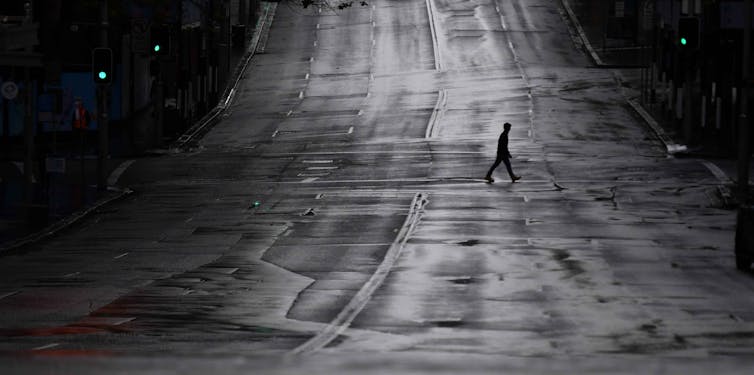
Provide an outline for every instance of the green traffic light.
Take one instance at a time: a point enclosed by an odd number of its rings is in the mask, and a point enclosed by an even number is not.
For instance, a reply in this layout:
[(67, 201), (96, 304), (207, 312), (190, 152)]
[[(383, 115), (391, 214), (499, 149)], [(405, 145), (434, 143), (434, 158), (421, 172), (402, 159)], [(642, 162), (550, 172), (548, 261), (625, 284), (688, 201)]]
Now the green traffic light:
[(155, 52), (159, 52), (161, 48), (159, 44), (154, 46), (154, 50)]
[(681, 38), (681, 43), (682, 45), (686, 45), (687, 43), (687, 39), (685, 38)]
[(98, 77), (102, 80), (106, 79), (107, 77), (107, 73), (105, 71), (101, 71), (98, 73)]

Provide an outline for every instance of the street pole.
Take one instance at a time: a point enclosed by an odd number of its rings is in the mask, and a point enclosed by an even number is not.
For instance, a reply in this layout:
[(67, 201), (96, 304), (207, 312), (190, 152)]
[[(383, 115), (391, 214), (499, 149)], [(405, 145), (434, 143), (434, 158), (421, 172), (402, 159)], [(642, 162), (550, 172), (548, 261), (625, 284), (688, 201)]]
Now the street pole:
[[(102, 191), (107, 188), (107, 170), (106, 165), (109, 152), (108, 119), (108, 96), (109, 86), (105, 84), (97, 86), (98, 110), (98, 149), (97, 172), (98, 190)], [(108, 11), (107, 0), (100, 0), (100, 18), (101, 22), (100, 35), (100, 46), (108, 48)]]
[[(24, 141), (25, 145), (24, 168), (24, 203), (26, 210), (26, 216), (31, 224), (33, 215), (32, 202), (33, 204), (33, 168), (34, 146), (34, 136), (33, 109), (32, 103), (33, 97), (32, 81), (30, 71), (31, 68), (27, 66), (24, 70), (25, 99), (24, 124)], [(26, 15), (24, 23), (32, 23), (33, 3), (30, 1), (25, 4)], [(30, 47), (25, 50), (31, 52)]]
[[(9, 134), (10, 130), (8, 106), (11, 101), (3, 97), (3, 107), (2, 111), (3, 129), (2, 143), (3, 145), (4, 155), (3, 155), (6, 160), (10, 160), (11, 156), (10, 136)], [(9, 81), (10, 79), (6, 76), (5, 80)]]
[(741, 110), (739, 118), (739, 155), (738, 170), (739, 204), (746, 204), (748, 196), (749, 166), (750, 164), (750, 148), (748, 114), (748, 94), (750, 83), (750, 55), (751, 39), (752, 7), (751, 0), (746, 0), (744, 11), (744, 27), (742, 57), (742, 65), (741, 106)]
[(695, 51), (683, 51), (682, 54), (685, 61), (684, 64), (684, 74), (685, 76), (683, 88), (683, 129), (684, 139), (687, 143), (691, 143), (693, 130), (693, 125), (692, 86), (694, 78), (693, 74), (695, 66)]

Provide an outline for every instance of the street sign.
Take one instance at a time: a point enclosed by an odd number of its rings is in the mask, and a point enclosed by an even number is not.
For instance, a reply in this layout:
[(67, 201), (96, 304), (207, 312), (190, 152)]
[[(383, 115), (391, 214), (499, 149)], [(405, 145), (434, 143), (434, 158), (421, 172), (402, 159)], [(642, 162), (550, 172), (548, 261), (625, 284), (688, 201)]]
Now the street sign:
[(11, 100), (16, 98), (18, 94), (18, 87), (14, 82), (10, 81), (6, 82), (4, 82), (0, 88), (1, 93), (2, 91), (2, 96), (6, 99)]

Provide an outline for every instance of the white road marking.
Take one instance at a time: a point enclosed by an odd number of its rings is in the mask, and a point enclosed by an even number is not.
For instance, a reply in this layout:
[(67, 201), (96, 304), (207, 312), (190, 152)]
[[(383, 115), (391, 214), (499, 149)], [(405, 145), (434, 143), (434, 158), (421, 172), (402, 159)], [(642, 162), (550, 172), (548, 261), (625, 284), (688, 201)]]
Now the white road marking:
[(276, 131), (272, 134), (272, 138), (276, 137), (279, 133), (279, 130), (274, 130)]
[(110, 175), (107, 180), (107, 186), (114, 186), (125, 171), (129, 167), (136, 161), (132, 159), (133, 160), (128, 160), (121, 163)]
[(333, 160), (331, 159), (324, 159), (316, 160), (309, 159), (305, 160), (302, 160), (302, 163), (313, 164), (326, 164), (333, 163)]
[(120, 259), (128, 255), (129, 253), (130, 252), (126, 252), (124, 253), (123, 253), (117, 256), (113, 257), (113, 259)]
[(309, 177), (311, 178), (307, 178), (301, 181), (301, 183), (310, 183), (315, 181), (320, 177)]
[[(342, 151), (320, 152), (285, 153), (271, 153), (268, 155), (279, 157), (311, 155), (338, 155), (361, 154), (384, 154), (407, 155), (426, 155), (428, 151), (401, 151), (387, 150), (385, 151)], [(431, 154), (436, 155), (453, 155), (457, 154), (459, 155), (463, 154), (472, 155), (489, 155), (489, 152), (477, 151), (431, 151)]]
[(117, 326), (132, 321), (136, 319), (135, 317), (118, 317), (96, 316), (88, 316), (81, 321), (80, 325), (85, 326), (92, 326), (96, 327), (101, 326)]
[(523, 198), (524, 202), (528, 203), (530, 200), (528, 197), (529, 196), (524, 195)]
[(310, 74), (308, 73), (306, 73), (305, 78), (305, 80), (309, 80), (310, 76)]
[(74, 277), (80, 274), (80, 272), (72, 272), (74, 273), (70, 273), (63, 276), (65, 278), (69, 278)]
[(16, 291), (11, 292), (0, 295), (0, 300), (14, 295), (20, 293), (20, 290), (16, 290)]
[(301, 99), (304, 97), (304, 92), (302, 91), (300, 91), (298, 96), (300, 100)]
[(316, 29), (320, 29), (320, 24), (318, 23), (317, 22)]
[[(348, 131), (348, 134), (352, 134), (354, 130), (354, 128), (355, 127), (351, 126)], [(361, 111), (360, 112), (361, 114)]]
[(323, 198), (324, 194), (322, 193), (320, 193), (316, 195), (315, 198), (315, 199), (319, 200)]
[(382, 284), (400, 255), (402, 250), (419, 221), (424, 207), (428, 203), (426, 193), (417, 193), (413, 199), (407, 216), (398, 234), (375, 272), (343, 309), (326, 327), (316, 335), (291, 351), (288, 355), (299, 355), (314, 352), (323, 348), (344, 332), (369, 301), (374, 293)]
[(336, 166), (314, 166), (312, 167), (308, 167), (305, 169), (310, 170), (334, 170), (339, 168)]
[(507, 32), (509, 29), (500, 10), (496, 5), (496, 11), (502, 27), (503, 31), (505, 31), (505, 37), (507, 40), (507, 44), (513, 57), (515, 63), (519, 71), (524, 82), (529, 88), (528, 96), (529, 100), (529, 131), (527, 132), (529, 139), (533, 140), (535, 135), (534, 124), (534, 117), (533, 110), (534, 106), (533, 99), (531, 95), (531, 88), (528, 77), (522, 66), (518, 55), (510, 37)]
[(43, 350), (52, 348), (56, 347), (60, 345), (59, 343), (53, 343), (49, 344), (33, 348), (32, 350), (35, 351)]
[(718, 166), (711, 162), (707, 161), (702, 161), (702, 163), (718, 180), (722, 184), (726, 184), (732, 182), (732, 181)]
[(445, 108), (447, 103), (447, 90), (441, 89), (438, 93), (438, 98), (427, 126), (425, 133), (425, 138), (428, 139), (433, 137), (437, 135), (439, 127), (437, 125), (445, 112)]
[(432, 38), (434, 55), (435, 59), (435, 70), (442, 70), (441, 56), (439, 46), (436, 29), (434, 12), (432, 4), (433, 0), (426, 0), (427, 11), (429, 17), (430, 29)]
[(317, 43), (316, 39), (313, 43), (313, 46), (316, 47), (317, 47)]

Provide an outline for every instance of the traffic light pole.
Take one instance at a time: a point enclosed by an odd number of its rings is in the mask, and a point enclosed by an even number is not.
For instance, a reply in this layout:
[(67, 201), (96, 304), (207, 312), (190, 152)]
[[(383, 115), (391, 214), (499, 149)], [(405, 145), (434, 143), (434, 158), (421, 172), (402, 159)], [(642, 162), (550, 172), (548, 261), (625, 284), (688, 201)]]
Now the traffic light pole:
[(693, 105), (692, 88), (694, 79), (695, 61), (695, 51), (683, 51), (684, 57), (684, 80), (682, 96), (683, 94), (683, 133), (685, 142), (691, 143), (693, 130)]
[[(32, 205), (34, 200), (34, 179), (33, 174), (34, 148), (35, 144), (34, 139), (33, 107), (32, 102), (34, 99), (30, 68), (28, 66), (24, 68), (25, 99), (24, 102), (24, 142), (25, 146), (24, 165), (24, 202), (26, 218), (31, 225), (34, 217)], [(24, 22), (31, 23), (33, 15), (33, 2), (29, 1), (25, 5), (26, 16)], [(30, 47), (25, 50), (31, 52)]]
[[(97, 87), (98, 114), (97, 118), (98, 126), (98, 147), (97, 172), (97, 182), (98, 190), (103, 191), (107, 189), (107, 170), (106, 165), (109, 152), (109, 137), (108, 133), (109, 129), (108, 118), (108, 103), (109, 85), (105, 84), (98, 84)], [(100, 43), (101, 47), (108, 47), (108, 29), (109, 25), (107, 0), (100, 0), (100, 20), (101, 18)]]
[(752, 13), (752, 7), (751, 0), (746, 0), (744, 10), (745, 15), (743, 20), (745, 21), (743, 38), (742, 68), (741, 111), (739, 117), (739, 150), (738, 173), (738, 182), (739, 200), (740, 204), (746, 204), (748, 197), (748, 189), (750, 158), (750, 133), (748, 115), (748, 111), (749, 101), (748, 97), (750, 84), (750, 59), (751, 37)]

